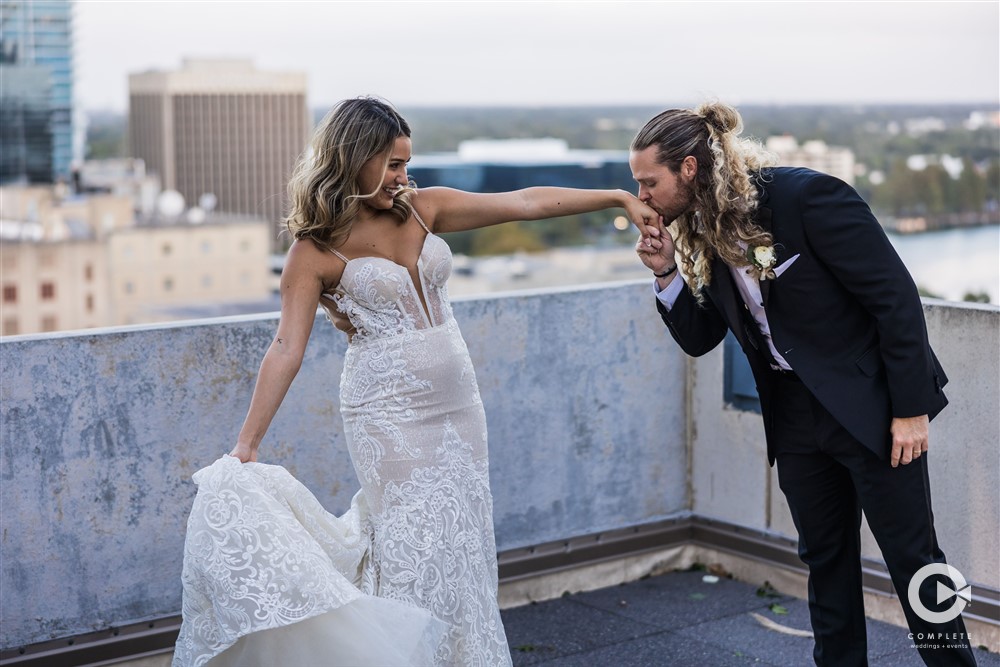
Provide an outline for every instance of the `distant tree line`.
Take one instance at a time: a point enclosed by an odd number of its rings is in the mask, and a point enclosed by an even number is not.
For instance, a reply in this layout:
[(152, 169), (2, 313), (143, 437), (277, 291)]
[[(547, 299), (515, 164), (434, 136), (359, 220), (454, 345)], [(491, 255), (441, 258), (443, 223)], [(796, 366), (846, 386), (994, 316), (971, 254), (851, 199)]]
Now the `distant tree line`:
[(631, 227), (625, 230), (618, 230), (612, 225), (613, 218), (624, 213), (612, 210), (539, 221), (522, 221), (471, 231), (445, 234), (445, 238), (454, 252), (474, 256), (508, 254), (516, 252), (533, 252), (555, 247), (590, 245), (609, 246), (630, 244), (635, 242), (635, 230)]
[(127, 122), (125, 117), (120, 114), (105, 112), (89, 114), (86, 135), (85, 159), (94, 160), (121, 158), (126, 157), (126, 134)]
[[(769, 136), (787, 134), (800, 140), (821, 139), (829, 144), (852, 148), (858, 161), (873, 170), (887, 171), (898, 158), (918, 154), (946, 154), (980, 163), (1000, 157), (997, 128), (965, 129), (962, 124), (974, 110), (994, 110), (995, 102), (980, 105), (740, 106), (746, 126), (745, 134), (763, 139)], [(552, 137), (565, 139), (573, 149), (626, 150), (635, 133), (645, 121), (669, 105), (658, 107), (499, 107), (465, 108), (407, 107), (401, 109), (414, 129), (414, 150), (419, 153), (455, 151), (462, 140), (480, 138), (529, 138)], [(87, 132), (88, 158), (125, 157), (126, 116), (112, 112), (90, 112)], [(946, 130), (913, 136), (887, 131), (890, 123), (904, 124), (910, 118), (936, 117), (945, 124)], [(314, 110), (314, 120), (318, 121), (326, 112), (326, 108)]]
[[(792, 135), (800, 142), (818, 138), (830, 145), (850, 148), (865, 171), (855, 185), (880, 215), (900, 216), (957, 214), (997, 209), (1000, 196), (1000, 134), (995, 126), (968, 130), (963, 124), (973, 111), (996, 109), (993, 103), (979, 105), (741, 106), (746, 134), (762, 139), (775, 135)], [(626, 150), (634, 135), (644, 122), (664, 108), (689, 104), (665, 104), (661, 107), (521, 107), (455, 108), (401, 107), (413, 127), (415, 153), (454, 152), (462, 140), (480, 138), (562, 138), (574, 149)], [(555, 223), (523, 223), (450, 236), (449, 241), (458, 253), (487, 254), (589, 243), (631, 243), (631, 231), (618, 232), (609, 224), (615, 213), (601, 213), (569, 218)], [(126, 119), (120, 114), (97, 114), (88, 124), (88, 158), (124, 157)], [(932, 163), (920, 172), (908, 168), (905, 161), (912, 155), (948, 155), (961, 160), (964, 168), (958, 179), (952, 179), (943, 167)], [(908, 119), (937, 118), (945, 128), (913, 134), (905, 132)], [(874, 172), (881, 172), (885, 180), (877, 183), (868, 178)], [(328, 109), (315, 110), (317, 121)]]
[[(931, 216), (998, 211), (1000, 200), (1000, 133), (994, 126), (968, 130), (964, 125), (973, 111), (993, 108), (988, 105), (745, 106), (739, 107), (745, 123), (745, 134), (762, 140), (775, 135), (793, 135), (800, 143), (815, 139), (851, 149), (865, 173), (858, 178), (855, 186), (881, 216)], [(573, 149), (625, 150), (642, 124), (662, 109), (655, 107), (518, 108), (461, 108), (445, 109), (417, 108), (403, 110), (413, 125), (416, 152), (443, 152), (456, 150), (461, 140), (486, 137), (499, 138), (555, 137), (565, 139)], [(936, 156), (947, 155), (962, 161), (963, 171), (956, 180), (939, 164), (929, 164), (923, 171), (907, 167), (907, 159), (914, 155)], [(939, 119), (944, 129), (907, 134), (906, 121), (928, 118)], [(589, 243), (593, 226), (568, 224), (575, 238)], [(876, 184), (867, 178), (876, 171), (885, 179)]]
[(938, 164), (931, 164), (921, 170), (913, 170), (907, 166), (905, 158), (899, 157), (886, 172), (886, 180), (878, 185), (867, 184), (871, 194), (869, 199), (873, 207), (896, 216), (940, 216), (946, 214), (997, 212), (1000, 199), (1000, 160), (991, 159), (985, 168), (966, 157), (962, 162), (963, 168), (957, 179), (952, 177), (945, 168)]

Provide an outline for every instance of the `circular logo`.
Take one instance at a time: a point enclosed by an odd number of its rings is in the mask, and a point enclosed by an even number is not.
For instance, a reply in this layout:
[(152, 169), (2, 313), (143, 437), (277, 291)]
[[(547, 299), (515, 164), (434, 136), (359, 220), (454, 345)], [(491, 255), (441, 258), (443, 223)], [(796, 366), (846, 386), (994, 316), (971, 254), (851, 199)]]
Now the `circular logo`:
[[(933, 563), (924, 566), (915, 573), (908, 586), (908, 599), (911, 607), (920, 618), (930, 623), (946, 623), (958, 617), (964, 609), (967, 603), (971, 602), (971, 588), (967, 583), (964, 577), (956, 568), (944, 563)], [(929, 577), (935, 575), (941, 575), (950, 579), (954, 585), (953, 589), (937, 581), (936, 600), (939, 605), (951, 598), (955, 598), (954, 603), (946, 610), (935, 612), (930, 610), (925, 607), (919, 596), (919, 590), (924, 581)]]

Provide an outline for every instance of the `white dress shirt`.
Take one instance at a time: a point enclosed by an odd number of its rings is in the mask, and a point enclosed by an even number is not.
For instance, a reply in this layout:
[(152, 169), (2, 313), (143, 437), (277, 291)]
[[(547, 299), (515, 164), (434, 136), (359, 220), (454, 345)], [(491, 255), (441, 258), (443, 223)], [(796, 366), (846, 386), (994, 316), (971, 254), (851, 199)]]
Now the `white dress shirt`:
[[(758, 326), (771, 354), (781, 369), (786, 370), (792, 370), (790, 365), (777, 350), (772, 340), (759, 283), (753, 276), (747, 275), (745, 267), (730, 267), (729, 269), (742, 299)], [(686, 285), (679, 275), (665, 288), (661, 291), (657, 291), (656, 281), (653, 282), (653, 288), (657, 298), (669, 311)]]

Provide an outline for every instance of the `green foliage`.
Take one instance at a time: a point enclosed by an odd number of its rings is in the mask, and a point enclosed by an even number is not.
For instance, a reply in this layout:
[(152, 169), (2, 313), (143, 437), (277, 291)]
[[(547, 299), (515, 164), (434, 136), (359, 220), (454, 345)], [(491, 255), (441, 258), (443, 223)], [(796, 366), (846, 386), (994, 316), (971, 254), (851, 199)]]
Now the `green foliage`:
[(484, 228), (473, 234), (469, 254), (476, 255), (499, 254), (510, 254), (516, 252), (535, 252), (543, 250), (547, 247), (536, 232), (526, 227), (524, 223), (518, 222)]
[(87, 125), (85, 159), (109, 159), (126, 157), (126, 143), (125, 138), (126, 126), (124, 117), (117, 114), (104, 113), (90, 114)]
[(880, 185), (871, 187), (871, 200), (873, 207), (897, 216), (933, 216), (947, 214), (978, 213), (996, 205), (995, 185), (991, 185), (990, 178), (997, 173), (996, 158), (985, 169), (968, 158), (963, 161), (963, 170), (957, 179), (953, 179), (941, 165), (932, 164), (921, 170), (911, 170), (906, 165), (905, 159), (900, 158), (889, 167), (886, 181)]
[(982, 211), (986, 205), (987, 199), (987, 193), (986, 173), (978, 173), (976, 165), (970, 158), (966, 157), (963, 161), (963, 169), (954, 185), (954, 208), (955, 212), (974, 211)]
[[(965, 129), (962, 125), (972, 111), (993, 108), (993, 102), (979, 105), (799, 105), (791, 106), (741, 105), (739, 109), (745, 123), (745, 134), (763, 139), (773, 135), (793, 135), (801, 142), (818, 138), (831, 145), (848, 147), (854, 151), (857, 161), (875, 169), (884, 170), (898, 159), (917, 154), (946, 154), (983, 163), (1000, 155), (996, 128)], [(400, 109), (413, 128), (415, 151), (419, 153), (454, 151), (462, 140), (478, 138), (528, 138), (553, 137), (565, 139), (573, 149), (625, 150), (640, 127), (655, 114), (671, 106), (691, 106), (684, 102), (657, 106), (621, 107), (450, 108), (406, 107)], [(902, 128), (907, 119), (938, 117), (947, 129), (914, 136), (889, 129)]]
[(756, 590), (757, 597), (768, 598), (774, 598), (782, 596), (770, 583), (769, 581), (765, 581), (763, 585)]
[(566, 247), (597, 243), (610, 238), (612, 243), (628, 244), (635, 240), (631, 229), (627, 232), (616, 232), (612, 224), (613, 216), (620, 212), (598, 212), (545, 220), (514, 222), (467, 232), (451, 233), (444, 235), (453, 252), (474, 256), (498, 255), (521, 251), (534, 252), (553, 247)]
[(990, 303), (990, 297), (988, 293), (984, 291), (978, 292), (966, 292), (963, 296), (962, 300), (965, 302), (982, 303)]
[[(878, 213), (899, 216), (940, 216), (983, 211), (1000, 201), (1000, 176), (997, 165), (1000, 160), (1000, 136), (995, 128), (966, 129), (962, 124), (973, 110), (982, 109), (985, 105), (782, 106), (740, 106), (745, 125), (744, 134), (762, 139), (775, 135), (792, 135), (800, 142), (818, 138), (830, 145), (851, 148), (858, 164), (885, 174), (887, 181), (877, 186), (862, 177), (855, 186)], [(656, 107), (401, 108), (413, 127), (416, 152), (454, 151), (463, 139), (561, 137), (574, 149), (625, 150), (642, 124), (663, 109)], [(963, 160), (963, 173), (956, 182), (939, 164), (918, 172), (908, 169), (906, 159), (914, 155), (949, 155)], [(906, 133), (907, 120), (933, 117), (942, 121), (945, 129), (913, 134)], [(544, 231), (541, 236), (550, 246), (578, 242), (564, 238), (562, 231), (550, 239)], [(578, 230), (585, 235), (586, 226)]]
[(996, 202), (1000, 202), (1000, 160), (994, 159), (989, 164), (986, 170), (984, 179), (985, 183), (985, 196), (988, 201)]
[[(1000, 203), (1000, 133), (990, 126), (968, 131), (962, 124), (974, 110), (993, 109), (994, 103), (947, 105), (739, 106), (745, 123), (745, 135), (763, 139), (773, 135), (793, 135), (800, 143), (817, 138), (833, 146), (843, 146), (853, 150), (858, 164), (885, 174), (885, 181), (877, 185), (862, 176), (855, 185), (880, 216), (942, 216), (990, 211), (993, 218)], [(692, 106), (690, 101), (655, 106), (621, 107), (448, 108), (401, 107), (413, 129), (415, 153), (422, 154), (456, 150), (462, 140), (478, 138), (530, 138), (553, 137), (566, 140), (572, 149), (626, 150), (641, 125), (664, 108)], [(632, 233), (614, 233), (608, 224), (616, 213), (602, 212), (549, 221), (526, 222), (490, 230), (450, 234), (448, 240), (455, 252), (482, 255), (606, 241), (630, 243)], [(126, 117), (120, 113), (90, 113), (87, 135), (87, 158), (94, 159), (126, 156)], [(953, 180), (942, 167), (933, 164), (923, 171), (912, 171), (905, 165), (908, 157), (915, 155), (950, 155), (964, 161), (961, 177)], [(911, 135), (906, 132), (907, 119), (939, 118), (945, 129)], [(317, 109), (315, 115), (317, 122), (328, 109)]]
[[(979, 105), (895, 105), (791, 106), (741, 105), (739, 109), (745, 121), (744, 134), (762, 139), (774, 135), (793, 135), (800, 141), (820, 139), (831, 145), (844, 146), (853, 150), (857, 161), (873, 169), (885, 171), (898, 160), (916, 154), (946, 154), (985, 164), (1000, 158), (1000, 138), (995, 128), (965, 129), (962, 125), (972, 110), (993, 109), (993, 102)], [(638, 129), (652, 116), (670, 106), (690, 106), (689, 101), (658, 106), (560, 107), (452, 107), (400, 107), (414, 130), (414, 151), (421, 154), (456, 150), (462, 140), (479, 138), (529, 138), (552, 137), (565, 139), (573, 149), (626, 150)], [(125, 144), (126, 118), (123, 114), (90, 113), (87, 137), (89, 155), (108, 154), (122, 157)], [(945, 123), (947, 129), (915, 136), (889, 130), (891, 124), (901, 125), (909, 118), (937, 117)], [(329, 109), (314, 109), (314, 121), (318, 121)], [(1000, 183), (995, 175), (989, 181), (997, 188)]]

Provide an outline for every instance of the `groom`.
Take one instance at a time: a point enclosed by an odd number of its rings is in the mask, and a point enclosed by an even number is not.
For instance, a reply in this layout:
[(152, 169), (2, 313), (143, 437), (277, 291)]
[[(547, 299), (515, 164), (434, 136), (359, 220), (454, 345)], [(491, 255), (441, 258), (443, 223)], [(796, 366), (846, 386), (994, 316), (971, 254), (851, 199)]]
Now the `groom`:
[[(923, 565), (946, 562), (935, 538), (927, 470), (928, 422), (948, 404), (942, 389), (947, 379), (929, 345), (922, 308), (915, 285), (867, 205), (850, 186), (830, 176), (799, 168), (769, 168), (768, 156), (759, 145), (737, 138), (743, 126), (736, 109), (714, 102), (691, 110), (667, 110), (648, 122), (631, 144), (630, 165), (642, 199), (675, 226), (638, 241), (637, 254), (654, 273), (658, 311), (673, 337), (686, 353), (697, 357), (714, 349), (731, 330), (751, 363), (760, 398), (770, 464), (777, 464), (778, 478), (799, 535), (799, 555), (809, 568), (809, 607), (815, 639), (814, 658), (818, 665), (867, 665), (867, 648), (860, 559), (860, 523), (862, 510), (878, 542), (910, 628), (916, 637), (946, 633), (940, 649), (918, 648), (927, 665), (975, 665), (961, 616), (944, 624), (925, 621), (910, 607), (906, 593), (911, 578)], [(937, 609), (930, 578), (920, 592), (925, 607)]]

